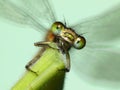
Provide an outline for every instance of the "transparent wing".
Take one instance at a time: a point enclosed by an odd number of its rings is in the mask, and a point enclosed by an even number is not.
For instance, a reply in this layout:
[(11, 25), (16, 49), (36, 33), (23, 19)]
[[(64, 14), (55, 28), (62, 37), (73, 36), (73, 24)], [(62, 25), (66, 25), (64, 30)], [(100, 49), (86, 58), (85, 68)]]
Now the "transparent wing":
[(14, 0), (14, 2), (9, 0), (0, 0), (0, 17), (2, 17), (7, 18), (7, 19), (18, 23), (24, 25), (28, 25), (33, 27), (37, 29), (35, 30), (42, 30), (40, 29), (44, 30), (51, 24), (55, 21), (55, 17), (48, 1), (49, 0), (19, 0), (15, 2)]
[(118, 7), (117, 7), (108, 12), (103, 15), (99, 16), (89, 20), (78, 24), (71, 27), (73, 28), (77, 31), (81, 31), (79, 32), (84, 33), (86, 34), (83, 34), (86, 39), (86, 47), (81, 50), (75, 51), (71, 53), (75, 53), (74, 55), (70, 55), (74, 57), (71, 58), (74, 58), (79, 57), (75, 60), (73, 60), (73, 64), (74, 62), (76, 67), (77, 67), (76, 72), (80, 73), (79, 75), (85, 74), (84, 75), (91, 78), (95, 80), (107, 80), (116, 81), (114, 82), (120, 81), (120, 6)]

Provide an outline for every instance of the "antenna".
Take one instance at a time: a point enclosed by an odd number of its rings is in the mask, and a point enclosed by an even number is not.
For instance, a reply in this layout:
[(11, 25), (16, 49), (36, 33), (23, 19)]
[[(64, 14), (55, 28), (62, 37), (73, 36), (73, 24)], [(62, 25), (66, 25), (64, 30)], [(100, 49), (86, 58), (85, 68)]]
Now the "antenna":
[(63, 22), (64, 20), (64, 24), (67, 28), (67, 24), (64, 16), (63, 14), (63, 20), (64, 18)]
[(82, 37), (82, 35), (87, 33), (89, 32), (85, 32), (80, 34)]

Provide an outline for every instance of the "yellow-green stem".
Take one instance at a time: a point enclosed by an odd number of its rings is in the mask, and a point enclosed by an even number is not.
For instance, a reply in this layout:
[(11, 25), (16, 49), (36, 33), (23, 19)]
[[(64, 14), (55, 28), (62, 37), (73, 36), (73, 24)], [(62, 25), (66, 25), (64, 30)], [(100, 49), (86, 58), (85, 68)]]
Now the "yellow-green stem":
[[(28, 71), (26, 71), (22, 78), (13, 86), (11, 90), (62, 90), (64, 81), (65, 73), (66, 72), (62, 70), (65, 69), (65, 65), (63, 61), (62, 54), (60, 54), (60, 53), (57, 49), (49, 48), (47, 49), (46, 49), (39, 60), (32, 66), (32, 70), (36, 72), (37, 72), (38, 75), (35, 74), (35, 73)], [(54, 47), (56, 47), (55, 45)]]

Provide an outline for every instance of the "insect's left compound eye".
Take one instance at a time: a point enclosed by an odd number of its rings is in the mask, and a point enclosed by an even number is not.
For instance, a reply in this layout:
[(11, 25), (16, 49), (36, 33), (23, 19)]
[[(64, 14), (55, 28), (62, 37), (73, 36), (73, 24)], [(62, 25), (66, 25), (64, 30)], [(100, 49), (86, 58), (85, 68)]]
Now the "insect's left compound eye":
[(56, 35), (60, 35), (61, 31), (64, 30), (64, 25), (60, 22), (55, 22), (52, 26), (51, 28), (52, 32)]
[(84, 37), (80, 36), (75, 40), (75, 41), (73, 46), (77, 49), (81, 49), (86, 45), (86, 41)]

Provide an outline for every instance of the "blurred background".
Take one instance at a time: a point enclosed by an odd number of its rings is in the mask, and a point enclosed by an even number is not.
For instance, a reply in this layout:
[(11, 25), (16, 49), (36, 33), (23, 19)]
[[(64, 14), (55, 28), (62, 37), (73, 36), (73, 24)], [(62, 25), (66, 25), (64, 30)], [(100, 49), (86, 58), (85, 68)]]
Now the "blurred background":
[[(25, 70), (25, 66), (32, 58), (35, 55), (39, 48), (38, 48), (34, 46), (34, 42), (41, 41), (45, 40), (44, 39), (45, 32), (44, 31), (38, 32), (32, 28), (20, 26), (13, 23), (11, 23), (3, 19), (1, 19), (0, 22), (0, 42), (1, 40), (0, 47), (0, 72), (1, 70), (0, 79), (0, 90), (10, 90), (10, 89), (19, 78), (24, 74)], [(62, 20), (63, 21), (65, 17), (65, 19), (68, 24), (71, 25), (75, 23), (79, 22), (84, 19), (91, 17), (93, 17), (102, 13), (119, 4), (120, 2), (119, 0), (89, 0), (91, 1), (85, 0), (49, 0), (52, 4), (57, 16), (58, 20)], [(103, 83), (99, 83), (94, 80), (87, 79), (87, 77), (83, 78), (84, 76), (84, 74), (80, 76), (81, 75), (77, 75), (76, 70), (75, 72), (72, 68), (71, 71), (68, 73), (67, 74), (65, 81), (65, 83), (64, 90), (109, 90), (120, 90), (120, 73), (117, 77), (119, 77), (115, 79), (114, 82), (110, 81), (111, 82), (107, 81)], [(118, 70), (117, 69), (114, 73), (118, 72)]]

